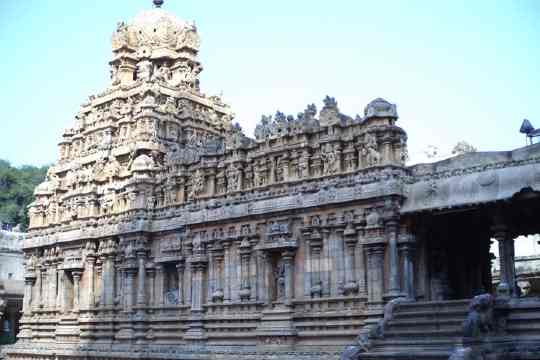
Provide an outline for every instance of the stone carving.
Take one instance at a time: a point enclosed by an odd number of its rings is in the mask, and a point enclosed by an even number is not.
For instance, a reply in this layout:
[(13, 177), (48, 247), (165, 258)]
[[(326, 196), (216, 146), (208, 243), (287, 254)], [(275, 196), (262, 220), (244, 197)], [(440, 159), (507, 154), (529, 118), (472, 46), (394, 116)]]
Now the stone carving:
[(366, 145), (363, 151), (366, 158), (367, 166), (375, 166), (381, 163), (382, 157), (379, 151), (378, 152), (378, 147), (377, 140), (375, 135), (367, 132), (365, 141)]
[(276, 266), (274, 275), (275, 281), (276, 297), (276, 301), (278, 301), (283, 302), (285, 298), (285, 266), (282, 258), (280, 258), (277, 263)]
[(324, 171), (325, 175), (331, 175), (339, 172), (340, 154), (336, 147), (332, 147), (332, 145), (327, 145), (326, 150), (322, 153), (322, 157), (324, 164)]
[(204, 176), (202, 170), (198, 169), (199, 170), (196, 170), (192, 178), (192, 185), (191, 190), (189, 194), (189, 199), (194, 199), (204, 191), (205, 185), (205, 181)]

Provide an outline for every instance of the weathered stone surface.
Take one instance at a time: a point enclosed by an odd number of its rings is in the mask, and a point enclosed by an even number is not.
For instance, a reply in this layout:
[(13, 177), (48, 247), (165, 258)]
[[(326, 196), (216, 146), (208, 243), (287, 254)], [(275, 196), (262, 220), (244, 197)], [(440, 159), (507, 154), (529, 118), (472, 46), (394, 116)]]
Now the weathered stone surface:
[[(9, 359), (41, 358), (250, 359), (333, 359), (366, 356), (378, 342), (403, 333), (392, 327), (404, 319), (392, 315), (402, 307), (412, 309), (420, 298), (430, 307), (450, 297), (467, 297), (490, 285), (488, 246), (490, 234), (504, 242), (506, 290), (513, 290), (511, 229), (505, 207), (489, 209), (490, 216), (448, 218), (423, 216), (422, 210), (458, 209), (501, 200), (510, 200), (525, 187), (525, 202), (539, 185), (537, 146), (506, 153), (465, 155), (446, 162), (405, 167), (407, 134), (397, 124), (397, 106), (379, 98), (366, 105), (363, 117), (342, 115), (334, 98), (327, 96), (319, 113), (313, 104), (295, 117), (278, 112), (273, 116), (264, 116), (255, 131), (255, 140), (246, 136), (238, 125), (232, 125), (233, 113), (220, 97), (206, 95), (200, 90), (197, 28), (158, 8), (143, 13), (129, 23), (119, 23), (114, 35), (110, 87), (85, 102), (59, 144), (59, 160), (48, 172), (46, 181), (35, 189), (36, 200), (30, 207), (30, 231), (24, 242), (27, 293), (18, 344), (5, 351)], [(526, 232), (536, 228), (529, 212), (521, 214)], [(456, 255), (458, 246), (468, 246), (468, 253)]]

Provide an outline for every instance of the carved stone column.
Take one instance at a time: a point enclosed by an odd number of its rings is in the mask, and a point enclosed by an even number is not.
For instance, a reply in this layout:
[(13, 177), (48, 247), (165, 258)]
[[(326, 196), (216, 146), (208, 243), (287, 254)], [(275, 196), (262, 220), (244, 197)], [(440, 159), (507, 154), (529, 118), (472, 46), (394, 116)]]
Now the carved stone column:
[(56, 309), (57, 291), (57, 271), (56, 264), (53, 263), (49, 268), (48, 273), (48, 280), (47, 284), (48, 292), (48, 308), (52, 310)]
[(137, 305), (142, 306), (146, 305), (145, 283), (146, 271), (145, 267), (146, 255), (146, 250), (139, 249), (137, 252), (138, 267), (137, 276), (138, 274), (137, 283)]
[(184, 272), (185, 266), (183, 258), (176, 266), (178, 275), (178, 304), (184, 304)]
[(187, 323), (189, 327), (184, 337), (184, 339), (190, 342), (199, 342), (205, 340), (206, 338), (203, 320), (203, 310), (202, 306), (204, 299), (203, 288), (204, 290), (204, 284), (205, 270), (207, 266), (208, 260), (204, 254), (202, 249), (195, 249), (192, 257), (190, 261), (192, 277), (191, 292), (191, 313)]
[(104, 270), (103, 275), (105, 279), (105, 289), (101, 290), (105, 293), (104, 301), (105, 299), (104, 306), (111, 307), (114, 305), (115, 291), (115, 272), (114, 261), (116, 252), (112, 241), (112, 239), (107, 253), (105, 254), (104, 263)]
[(86, 267), (84, 276), (87, 276), (86, 283), (87, 292), (86, 297), (86, 308), (89, 309), (95, 307), (95, 273), (94, 275), (96, 256), (92, 253), (88, 253), (86, 257)]
[(231, 245), (231, 241), (223, 241), (224, 253), (224, 302), (230, 302), (231, 300)]
[(368, 306), (371, 310), (380, 311), (382, 312), (383, 306), (384, 278), (384, 266), (385, 242), (373, 242), (365, 245), (365, 249), (367, 258), (368, 266), (367, 272), (368, 278)]
[(219, 302), (223, 301), (224, 294), (223, 291), (223, 258), (224, 260), (223, 252), (223, 248), (219, 242), (217, 242), (212, 249), (213, 259), (213, 277), (214, 285), (213, 290), (211, 294), (211, 298), (213, 302)]
[(126, 287), (125, 310), (128, 312), (132, 312), (133, 310), (135, 295), (135, 279), (137, 272), (138, 271), (134, 268), (129, 268), (125, 270), (126, 278)]
[(504, 224), (497, 224), (492, 228), (493, 236), (498, 242), (499, 250), (500, 272), (500, 282), (497, 288), (497, 293), (502, 296), (517, 296), (515, 270), (515, 260), (514, 239), (510, 237), (509, 229)]
[(23, 308), (23, 314), (26, 316), (30, 315), (32, 311), (32, 301), (33, 303), (32, 294), (32, 288), (34, 284), (36, 281), (36, 277), (35, 273), (32, 272), (30, 273), (25, 274), (25, 285), (24, 289)]
[(152, 267), (147, 269), (147, 273), (149, 281), (149, 294), (148, 305), (150, 306), (154, 306), (155, 302), (155, 269), (156, 268)]
[(160, 307), (164, 306), (164, 269), (163, 264), (159, 263), (155, 265), (156, 279), (156, 287), (155, 300), (155, 304)]
[(73, 281), (73, 307), (72, 311), (75, 313), (78, 313), (80, 308), (80, 283), (82, 272), (80, 271), (72, 271)]
[(347, 295), (358, 292), (358, 284), (356, 280), (355, 272), (355, 257), (356, 247), (358, 239), (355, 229), (345, 229), (344, 233), (345, 249), (345, 278), (344, 293)]
[(117, 254), (117, 255), (114, 261), (115, 275), (114, 273), (115, 279), (115, 295), (114, 302), (115, 306), (123, 304), (124, 294), (125, 289), (124, 284), (124, 276), (122, 266), (122, 257)]
[(207, 265), (207, 258), (201, 255), (192, 258), (191, 262), (192, 274), (192, 292), (191, 311), (201, 311), (203, 302), (203, 290), (204, 286), (203, 282), (204, 278), (204, 271)]
[(60, 312), (60, 313), (64, 313), (65, 309), (65, 293), (66, 289), (64, 281), (65, 281), (65, 273), (64, 269), (59, 268), (57, 271), (58, 282), (58, 286), (56, 300), (56, 310)]
[(398, 221), (396, 218), (392, 218), (385, 223), (386, 227), (385, 229), (387, 238), (388, 248), (389, 270), (389, 276), (388, 291), (385, 295), (385, 298), (389, 300), (399, 297), (401, 294), (400, 284), (399, 269), (399, 262), (397, 234), (398, 230)]
[(241, 259), (240, 263), (241, 269), (241, 286), (239, 296), (242, 301), (249, 301), (251, 293), (250, 274), (251, 244), (245, 238), (240, 245), (240, 255)]
[(286, 250), (282, 252), (282, 257), (284, 265), (285, 294), (284, 304), (288, 306), (292, 305), (292, 301), (294, 296), (294, 251)]
[(270, 261), (268, 253), (264, 251), (259, 250), (257, 255), (258, 259), (257, 282), (259, 283), (258, 290), (259, 288), (258, 299), (265, 304), (269, 304), (271, 302), (270, 298), (270, 284), (269, 280), (270, 268)]
[(411, 300), (415, 300), (414, 273), (414, 263), (415, 245), (414, 238), (412, 234), (404, 234), (402, 237), (403, 240), (399, 242), (399, 250), (402, 256), (403, 261), (402, 264), (402, 269), (404, 289), (405, 294), (406, 298)]
[(36, 279), (34, 285), (33, 298), (33, 302), (32, 306), (34, 312), (35, 311), (39, 310), (42, 306), (42, 275), (42, 271), (40, 266), (36, 266)]
[(311, 267), (310, 271), (311, 281), (310, 293), (311, 297), (318, 298), (322, 296), (321, 268), (321, 259), (322, 241), (322, 237), (316, 228), (312, 233), (309, 240), (309, 245), (311, 254)]

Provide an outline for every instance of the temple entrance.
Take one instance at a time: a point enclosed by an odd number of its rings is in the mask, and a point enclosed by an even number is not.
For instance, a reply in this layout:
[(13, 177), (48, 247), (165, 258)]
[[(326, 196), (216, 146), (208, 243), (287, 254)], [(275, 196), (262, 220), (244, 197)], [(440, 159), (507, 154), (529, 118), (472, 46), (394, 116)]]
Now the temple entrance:
[[(418, 300), (445, 300), (466, 299), (482, 293), (506, 292), (510, 296), (519, 296), (518, 279), (515, 269), (514, 249), (517, 241), (525, 239), (521, 236), (540, 233), (540, 223), (535, 216), (540, 210), (537, 199), (538, 193), (517, 193), (510, 202), (493, 204), (466, 209), (418, 215), (415, 222), (419, 231), (417, 238), (418, 285), (417, 296)], [(489, 251), (493, 243), (498, 243), (500, 259), (500, 279), (494, 282), (492, 276), (492, 266), (496, 256)]]

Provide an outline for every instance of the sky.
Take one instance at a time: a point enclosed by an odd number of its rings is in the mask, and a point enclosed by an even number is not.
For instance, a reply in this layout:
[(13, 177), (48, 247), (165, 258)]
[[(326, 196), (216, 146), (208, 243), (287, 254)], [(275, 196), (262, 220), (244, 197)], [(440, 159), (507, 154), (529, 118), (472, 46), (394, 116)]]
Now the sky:
[[(273, 114), (278, 109), (288, 114), (296, 114), (313, 102), (320, 109), (325, 95), (334, 96), (342, 112), (350, 115), (361, 114), (368, 101), (381, 97), (398, 105), (399, 123), (407, 132), (411, 160), (421, 161), (425, 147), (432, 144), (447, 153), (459, 140), (465, 140), (481, 151), (508, 150), (523, 146), (526, 139), (517, 131), (524, 117), (540, 128), (540, 0), (493, 1), (440, 1), (278, 0), (266, 1), (166, 0), (163, 8), (183, 19), (195, 21), (202, 40), (200, 58), (205, 70), (201, 76), (201, 88), (208, 94), (220, 94), (233, 108), (237, 120), (250, 136), (262, 114)], [(28, 164), (39, 165), (53, 163), (57, 157), (57, 144), (64, 128), (71, 127), (79, 106), (89, 95), (102, 91), (109, 83), (110, 38), (119, 20), (128, 21), (141, 11), (152, 7), (151, 0), (94, 0), (90, 1), (32, 0), (18, 1), (0, 0), (0, 80), (0, 157), (17, 165)]]

